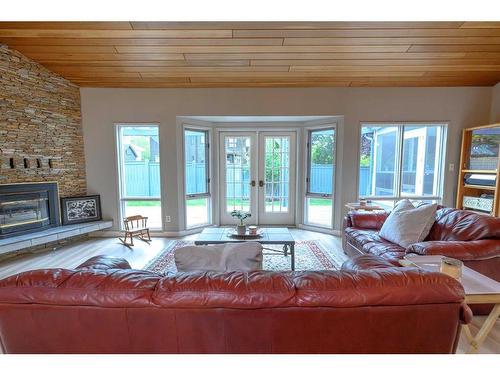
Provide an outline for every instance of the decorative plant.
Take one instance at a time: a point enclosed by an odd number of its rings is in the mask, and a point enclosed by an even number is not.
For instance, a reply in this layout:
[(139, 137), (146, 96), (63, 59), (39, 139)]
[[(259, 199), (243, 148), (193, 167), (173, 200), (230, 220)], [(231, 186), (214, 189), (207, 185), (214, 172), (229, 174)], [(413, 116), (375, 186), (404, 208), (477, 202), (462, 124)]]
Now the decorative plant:
[(240, 226), (244, 226), (244, 220), (250, 217), (251, 217), (251, 213), (238, 210), (234, 210), (231, 212), (231, 216), (237, 218), (239, 221), (240, 219)]

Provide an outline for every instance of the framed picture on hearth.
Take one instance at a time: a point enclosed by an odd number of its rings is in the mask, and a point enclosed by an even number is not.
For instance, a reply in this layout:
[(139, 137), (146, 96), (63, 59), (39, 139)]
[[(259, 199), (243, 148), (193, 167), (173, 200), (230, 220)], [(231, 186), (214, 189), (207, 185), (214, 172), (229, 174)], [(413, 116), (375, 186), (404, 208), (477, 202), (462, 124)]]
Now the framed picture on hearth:
[(99, 195), (92, 195), (88, 196), (72, 197), (61, 198), (61, 205), (62, 225), (67, 225), (88, 222), (101, 220), (102, 218), (101, 212), (100, 197)]

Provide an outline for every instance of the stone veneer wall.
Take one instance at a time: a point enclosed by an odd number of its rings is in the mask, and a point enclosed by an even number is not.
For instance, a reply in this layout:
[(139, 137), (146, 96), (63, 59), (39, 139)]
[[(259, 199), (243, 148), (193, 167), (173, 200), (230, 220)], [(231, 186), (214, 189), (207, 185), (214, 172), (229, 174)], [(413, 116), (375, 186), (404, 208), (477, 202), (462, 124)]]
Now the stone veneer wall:
[(58, 181), (60, 196), (85, 195), (86, 189), (84, 150), (81, 120), (81, 109), (79, 88), (75, 85), (14, 50), (0, 44), (0, 184), (24, 182)]

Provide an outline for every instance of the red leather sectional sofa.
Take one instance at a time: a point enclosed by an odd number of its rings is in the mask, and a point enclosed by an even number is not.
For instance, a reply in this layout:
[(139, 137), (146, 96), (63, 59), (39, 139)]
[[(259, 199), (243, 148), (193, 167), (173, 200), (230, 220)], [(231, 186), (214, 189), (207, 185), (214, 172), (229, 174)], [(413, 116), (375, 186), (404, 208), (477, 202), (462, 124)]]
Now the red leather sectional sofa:
[(408, 254), (429, 255), (443, 255), (462, 260), (467, 266), (500, 282), (500, 219), (463, 210), (442, 207), (436, 211), (436, 220), (424, 242), (411, 245), (408, 249), (403, 248), (380, 237), (378, 233), (389, 213), (373, 213), (351, 212), (344, 218), (343, 248), (345, 253), (350, 256), (369, 254), (380, 256), (396, 265), (401, 258)]
[(395, 267), (380, 257), (364, 256), (346, 263), (341, 271), (305, 272), (280, 272), (258, 271), (248, 273), (234, 272), (227, 273), (205, 272), (180, 273), (166, 277), (152, 272), (132, 270), (126, 261), (101, 257), (93, 258), (75, 269), (50, 269), (30, 271), (0, 280), (0, 349), (5, 353), (453, 353), (457, 346), (461, 323), (468, 323), (472, 316), (464, 301), (464, 290), (457, 281), (445, 275), (416, 269)]

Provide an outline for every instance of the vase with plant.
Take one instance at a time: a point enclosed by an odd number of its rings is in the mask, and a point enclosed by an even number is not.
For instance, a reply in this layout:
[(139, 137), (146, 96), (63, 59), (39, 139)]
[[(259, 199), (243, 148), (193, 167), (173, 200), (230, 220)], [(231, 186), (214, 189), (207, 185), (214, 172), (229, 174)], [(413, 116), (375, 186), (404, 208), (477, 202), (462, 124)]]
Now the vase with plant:
[(235, 210), (231, 212), (231, 216), (236, 218), (240, 221), (236, 228), (237, 232), (238, 235), (242, 236), (246, 234), (246, 225), (244, 224), (244, 220), (245, 220), (250, 217), (251, 217), (251, 213), (238, 210)]

